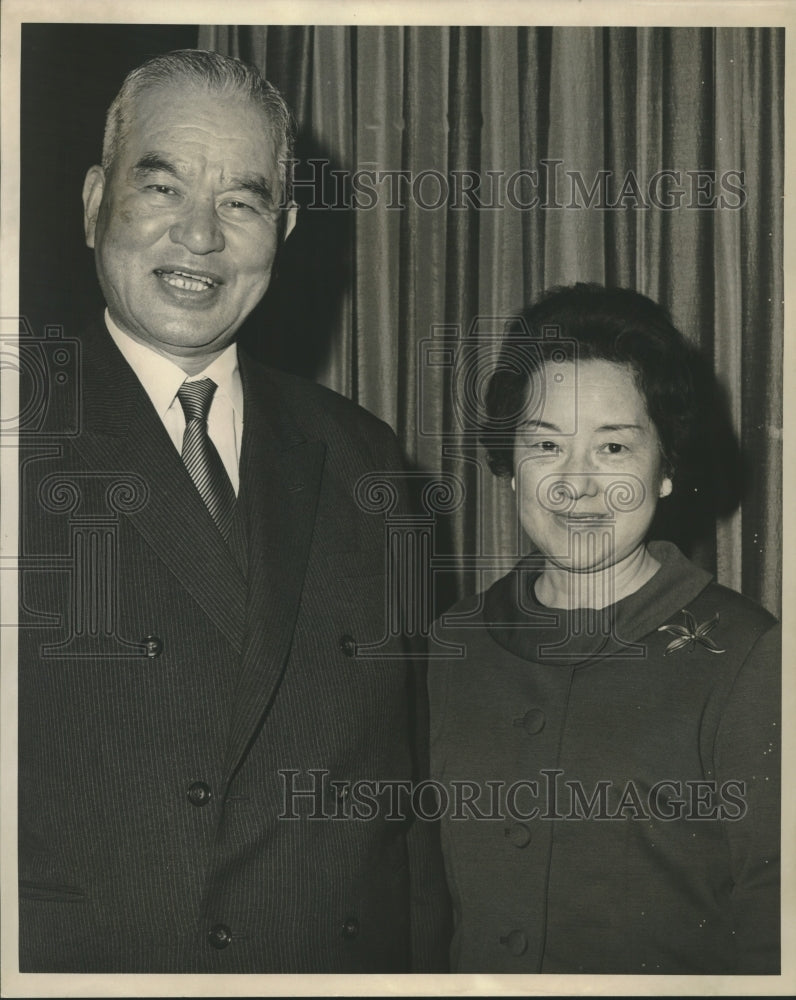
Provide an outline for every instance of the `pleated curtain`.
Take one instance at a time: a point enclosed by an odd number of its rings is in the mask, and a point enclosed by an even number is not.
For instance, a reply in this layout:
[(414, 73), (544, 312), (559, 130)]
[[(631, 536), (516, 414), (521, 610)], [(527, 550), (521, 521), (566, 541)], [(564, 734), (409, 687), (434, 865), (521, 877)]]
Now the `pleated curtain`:
[[(285, 247), (284, 287), (274, 289), (266, 329), (258, 333), (262, 356), (316, 378), (377, 414), (395, 429), (414, 468), (454, 474), (466, 485), (465, 501), (445, 519), (452, 552), (460, 556), (452, 597), (487, 586), (528, 543), (518, 533), (514, 499), (506, 482), (493, 479), (457, 400), (463, 376), (449, 360), (478, 326), (494, 328), (552, 285), (594, 281), (635, 288), (661, 302), (713, 367), (741, 455), (733, 459), (737, 493), (717, 480), (714, 517), (687, 538), (688, 553), (725, 583), (779, 612), (781, 568), (781, 469), (783, 314), (783, 30), (728, 28), (222, 26), (200, 28), (199, 45), (253, 61), (284, 94), (299, 121), (297, 202), (302, 206), (293, 255)], [(352, 204), (356, 172), (373, 192)], [(393, 174), (392, 181), (373, 182), (374, 171)]]

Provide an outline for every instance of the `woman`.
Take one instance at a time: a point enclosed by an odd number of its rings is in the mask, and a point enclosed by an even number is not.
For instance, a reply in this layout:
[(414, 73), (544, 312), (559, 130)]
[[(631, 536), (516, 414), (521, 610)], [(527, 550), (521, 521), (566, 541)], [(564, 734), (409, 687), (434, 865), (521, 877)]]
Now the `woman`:
[(776, 973), (779, 968), (779, 630), (770, 613), (714, 581), (670, 543), (645, 541), (658, 505), (674, 491), (695, 413), (688, 347), (663, 310), (638, 292), (580, 284), (548, 293), (507, 336), (487, 397), (488, 424), (483, 438), (493, 472), (510, 480), (522, 525), (536, 550), (484, 593), (460, 603), (442, 618), (436, 635), (462, 651), (430, 667), (432, 776), (444, 787), (443, 843), (456, 923), (451, 957), (453, 971), (584, 973)]

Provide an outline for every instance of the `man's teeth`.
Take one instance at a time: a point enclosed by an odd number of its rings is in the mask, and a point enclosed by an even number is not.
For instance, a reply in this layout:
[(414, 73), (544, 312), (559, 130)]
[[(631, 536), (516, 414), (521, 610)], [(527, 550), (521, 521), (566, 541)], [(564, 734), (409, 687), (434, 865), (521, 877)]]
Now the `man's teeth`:
[(179, 272), (159, 272), (162, 279), (171, 286), (182, 290), (203, 291), (215, 286), (215, 282), (211, 279)]

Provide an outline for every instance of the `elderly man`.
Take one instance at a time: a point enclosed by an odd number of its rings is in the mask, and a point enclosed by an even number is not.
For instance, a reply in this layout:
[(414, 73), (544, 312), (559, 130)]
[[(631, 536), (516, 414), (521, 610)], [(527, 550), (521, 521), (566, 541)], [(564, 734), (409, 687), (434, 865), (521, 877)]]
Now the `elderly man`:
[(20, 631), (20, 968), (40, 972), (386, 972), (444, 968), (447, 907), (433, 826), (373, 795), (369, 809), (353, 811), (348, 791), (353, 781), (414, 783), (424, 776), (426, 729), (422, 674), (414, 658), (364, 656), (386, 629), (383, 523), (356, 503), (355, 484), (368, 472), (398, 473), (401, 461), (393, 434), (375, 418), (328, 390), (260, 367), (236, 350), (235, 333), (265, 292), (278, 248), (295, 223), (284, 166), (290, 155), (291, 117), (278, 92), (246, 64), (193, 49), (157, 57), (130, 73), (108, 113), (102, 165), (89, 169), (84, 186), (85, 230), (107, 306), (104, 322), (79, 332), (79, 433), (63, 434), (22, 464), (21, 602), (34, 626)]

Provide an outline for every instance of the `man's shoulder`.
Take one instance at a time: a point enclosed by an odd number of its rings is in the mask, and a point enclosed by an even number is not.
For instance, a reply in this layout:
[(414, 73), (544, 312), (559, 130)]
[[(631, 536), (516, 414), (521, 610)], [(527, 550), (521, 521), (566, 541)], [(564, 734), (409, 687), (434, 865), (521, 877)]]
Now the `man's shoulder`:
[(241, 362), (255, 392), (259, 392), (278, 408), (282, 416), (289, 418), (296, 428), (314, 437), (320, 432), (326, 435), (338, 433), (370, 440), (395, 441), (395, 436), (389, 425), (358, 404), (330, 388), (302, 377), (262, 365), (245, 355), (241, 355)]

